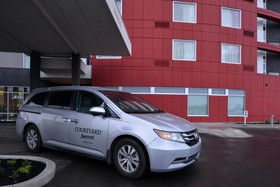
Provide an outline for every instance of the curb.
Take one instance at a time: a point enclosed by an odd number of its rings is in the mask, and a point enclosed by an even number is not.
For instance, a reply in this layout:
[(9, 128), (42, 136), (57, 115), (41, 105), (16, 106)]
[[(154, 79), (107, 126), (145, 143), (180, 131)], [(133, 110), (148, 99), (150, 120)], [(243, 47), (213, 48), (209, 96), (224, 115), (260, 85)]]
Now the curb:
[(34, 161), (41, 162), (46, 164), (46, 167), (40, 174), (33, 178), (24, 182), (18, 183), (17, 184), (2, 186), (5, 187), (39, 187), (43, 186), (49, 182), (51, 181), (55, 174), (56, 166), (54, 162), (48, 159), (40, 157), (30, 156), (11, 155), (0, 155), (0, 158), (3, 159), (25, 159)]

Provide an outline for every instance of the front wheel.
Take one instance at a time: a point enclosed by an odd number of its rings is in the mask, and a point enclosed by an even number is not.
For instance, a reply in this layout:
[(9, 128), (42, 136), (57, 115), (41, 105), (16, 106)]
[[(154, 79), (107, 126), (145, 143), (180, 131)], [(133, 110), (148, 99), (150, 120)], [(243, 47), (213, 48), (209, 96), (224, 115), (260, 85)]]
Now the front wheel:
[(29, 151), (34, 152), (34, 153), (39, 152), (42, 146), (42, 142), (40, 133), (38, 129), (33, 125), (32, 125), (28, 127), (25, 133), (25, 141), (26, 147), (27, 147)]
[(147, 169), (147, 165), (148, 165), (145, 152), (139, 143), (131, 139), (121, 139), (116, 145), (113, 152), (113, 156), (114, 164), (119, 173), (124, 176), (130, 178), (135, 179), (139, 178), (144, 175)]

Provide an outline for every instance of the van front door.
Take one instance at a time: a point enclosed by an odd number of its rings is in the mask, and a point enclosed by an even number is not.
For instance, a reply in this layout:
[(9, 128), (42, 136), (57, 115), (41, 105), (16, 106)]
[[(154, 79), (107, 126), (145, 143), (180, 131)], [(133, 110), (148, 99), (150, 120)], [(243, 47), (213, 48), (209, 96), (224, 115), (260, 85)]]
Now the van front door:
[(89, 111), (91, 107), (104, 105), (103, 100), (94, 94), (87, 92), (79, 92), (76, 106), (76, 110), (71, 115), (71, 119), (72, 121), (70, 125), (70, 146), (71, 150), (77, 151), (83, 153), (105, 158), (107, 149), (106, 147), (107, 143), (107, 137), (109, 122), (110, 118), (105, 118), (102, 116), (93, 116)]

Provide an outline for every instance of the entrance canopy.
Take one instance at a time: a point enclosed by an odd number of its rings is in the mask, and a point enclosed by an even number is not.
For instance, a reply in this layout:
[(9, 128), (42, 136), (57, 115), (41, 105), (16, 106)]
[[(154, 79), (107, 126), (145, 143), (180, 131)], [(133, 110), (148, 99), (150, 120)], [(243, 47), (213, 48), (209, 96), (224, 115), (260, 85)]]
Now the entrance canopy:
[(80, 54), (80, 57), (88, 57), (93, 54), (104, 55), (112, 55), (129, 56), (131, 53), (131, 44), (126, 30), (121, 17), (114, 0), (0, 0), (0, 51), (11, 52), (19, 52), (29, 54), (35, 50), (43, 56), (71, 56), (71, 53)]

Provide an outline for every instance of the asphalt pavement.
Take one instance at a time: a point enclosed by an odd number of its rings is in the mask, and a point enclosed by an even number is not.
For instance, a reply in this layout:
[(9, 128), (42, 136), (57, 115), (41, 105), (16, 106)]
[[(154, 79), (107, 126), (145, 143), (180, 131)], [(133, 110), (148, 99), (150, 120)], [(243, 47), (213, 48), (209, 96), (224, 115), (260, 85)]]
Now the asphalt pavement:
[(227, 138), (249, 138), (253, 136), (251, 134), (246, 132), (246, 129), (272, 129), (279, 130), (280, 128), (280, 124), (269, 124), (261, 123), (263, 124), (252, 123), (248, 123), (244, 125), (244, 123), (195, 123), (199, 132), (203, 134), (208, 134), (220, 137)]
[(109, 165), (105, 162), (92, 159), (61, 151), (46, 149), (37, 154), (33, 154), (27, 151), (24, 144), (15, 131), (15, 125), (12, 123), (0, 123), (0, 155), (27, 155), (48, 158), (56, 163), (56, 174), (52, 181), (46, 185), (47, 187), (66, 186), (131, 186), (193, 186), (263, 186), (277, 187), (280, 186), (280, 164), (279, 160), (280, 150), (280, 129), (279, 125), (261, 124), (246, 124), (248, 125), (229, 123), (196, 123), (198, 130), (201, 134), (203, 145), (200, 158), (195, 164), (178, 171), (166, 173), (149, 173), (141, 179), (135, 180), (129, 180), (119, 175), (113, 165)]
[(248, 128), (243, 131), (253, 136), (249, 138), (223, 138), (207, 134), (201, 134), (203, 145), (200, 158), (197, 162), (183, 169), (177, 171), (165, 173), (149, 173), (143, 177), (137, 180), (132, 180), (124, 178), (117, 173), (113, 165), (108, 165), (104, 162), (82, 157), (77, 157), (73, 162), (63, 169), (57, 172), (55, 177), (46, 187), (66, 186), (71, 187), (82, 186), (114, 186), (141, 187), (145, 186), (150, 187), (175, 187), (180, 186), (203, 187), (222, 187), (226, 186), (231, 187), (246, 187), (250, 186), (259, 187), (267, 186), (272, 187), (280, 187), (279, 174), (280, 166), (279, 158), (280, 152), (280, 131), (275, 129), (262, 129)]

